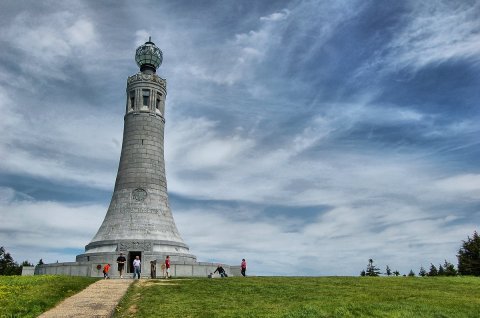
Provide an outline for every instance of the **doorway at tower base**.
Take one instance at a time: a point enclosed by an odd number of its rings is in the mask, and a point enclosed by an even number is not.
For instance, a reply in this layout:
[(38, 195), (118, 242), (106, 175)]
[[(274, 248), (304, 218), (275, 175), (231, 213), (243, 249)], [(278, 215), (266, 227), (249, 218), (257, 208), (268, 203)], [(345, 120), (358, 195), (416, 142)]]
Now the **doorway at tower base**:
[[(78, 276), (94, 277), (103, 278), (103, 267), (105, 263), (89, 261), (83, 262), (68, 262), (37, 265), (35, 268), (35, 275), (55, 275)], [(188, 263), (184, 262), (172, 261), (170, 273), (171, 277), (206, 277), (215, 271), (219, 263), (199, 262)], [(221, 264), (229, 276), (241, 276), (240, 270), (240, 266), (233, 266)], [(142, 261), (142, 267), (141, 278), (150, 278), (150, 262)], [(108, 275), (112, 278), (119, 278), (119, 272), (117, 271), (116, 258), (114, 262), (109, 262), (112, 266)], [(156, 259), (157, 263), (156, 278), (162, 278), (163, 274), (160, 266), (164, 261), (164, 259)], [(128, 268), (130, 266), (126, 266), (127, 271), (124, 275), (124, 278), (131, 278), (133, 275)]]

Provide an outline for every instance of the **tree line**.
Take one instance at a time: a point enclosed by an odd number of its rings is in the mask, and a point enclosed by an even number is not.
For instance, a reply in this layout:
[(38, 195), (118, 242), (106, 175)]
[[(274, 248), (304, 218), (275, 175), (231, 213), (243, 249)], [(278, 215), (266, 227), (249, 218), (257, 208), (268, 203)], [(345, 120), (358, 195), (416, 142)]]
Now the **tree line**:
[[(25, 261), (20, 264), (14, 261), (14, 260), (10, 253), (6, 251), (4, 247), (2, 245), (0, 248), (0, 275), (10, 276), (11, 275), (21, 275), (23, 266), (35, 266), (27, 261)], [(40, 258), (39, 265), (43, 264), (42, 258), (41, 260)]]
[[(440, 264), (437, 268), (433, 263), (431, 264), (428, 272), (421, 266), (417, 276), (445, 276), (468, 275), (480, 276), (480, 237), (475, 230), (472, 237), (468, 236), (466, 241), (462, 241), (462, 245), (457, 253), (458, 265), (457, 270), (454, 265), (445, 260), (444, 264)], [(25, 261), (19, 265), (13, 258), (10, 253), (7, 252), (3, 246), (0, 249), (0, 275), (21, 275), (23, 266), (34, 266), (27, 261)], [(369, 259), (369, 260), (366, 270), (362, 270), (360, 274), (362, 276), (379, 276), (381, 273), (380, 269), (375, 266), (373, 259)], [(400, 276), (401, 274), (398, 270), (392, 271), (388, 264), (384, 274), (388, 276)], [(415, 271), (411, 270), (408, 274), (404, 274), (403, 276), (416, 276)], [(44, 260), (40, 259), (37, 265), (42, 265)]]
[[(428, 273), (422, 265), (417, 275), (422, 277), (429, 276), (446, 276), (467, 275), (480, 276), (480, 237), (475, 230), (472, 237), (468, 236), (466, 241), (462, 241), (462, 245), (459, 250), (457, 255), (458, 263), (458, 268), (456, 269), (454, 265), (446, 260), (445, 260), (444, 264), (440, 264), (437, 268), (433, 263), (431, 264)], [(361, 271), (360, 276), (379, 276), (381, 273), (380, 269), (375, 266), (373, 259), (369, 259), (366, 270)], [(400, 276), (401, 274), (398, 270), (392, 271), (388, 264), (384, 274), (388, 276)], [(402, 276), (416, 276), (415, 272), (411, 269), (409, 273)]]

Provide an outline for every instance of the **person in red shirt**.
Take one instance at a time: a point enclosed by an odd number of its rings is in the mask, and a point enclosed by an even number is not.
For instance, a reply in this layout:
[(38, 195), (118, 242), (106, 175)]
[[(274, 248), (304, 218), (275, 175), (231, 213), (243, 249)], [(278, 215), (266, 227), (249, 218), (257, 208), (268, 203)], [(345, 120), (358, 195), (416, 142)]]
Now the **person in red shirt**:
[(241, 273), (245, 278), (246, 276), (246, 272), (247, 264), (245, 260), (246, 259), (242, 259), (241, 266)]
[(170, 258), (167, 254), (165, 261), (165, 276), (166, 274), (165, 278), (167, 278), (171, 277), (170, 274)]
[(104, 279), (109, 279), (109, 275), (108, 273), (110, 269), (110, 264), (107, 263), (104, 267), (103, 269)]

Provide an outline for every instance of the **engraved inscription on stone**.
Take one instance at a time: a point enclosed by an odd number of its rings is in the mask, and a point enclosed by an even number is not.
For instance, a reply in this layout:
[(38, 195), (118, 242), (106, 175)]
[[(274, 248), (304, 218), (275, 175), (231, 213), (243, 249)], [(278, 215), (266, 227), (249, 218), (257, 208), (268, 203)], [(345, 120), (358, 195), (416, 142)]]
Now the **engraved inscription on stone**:
[(151, 81), (158, 83), (161, 86), (166, 88), (166, 80), (156, 75), (150, 75), (139, 73), (129, 77), (128, 76), (127, 83), (130, 84), (134, 82)]
[(147, 195), (147, 193), (144, 189), (138, 188), (134, 190), (132, 194), (133, 198), (137, 201), (144, 201)]
[(142, 205), (138, 203), (135, 204), (125, 204), (123, 209), (118, 209), (121, 213), (125, 215), (129, 215), (134, 212), (134, 213), (139, 214), (150, 214), (161, 215), (165, 216), (166, 212), (159, 209), (138, 207)]
[(151, 242), (133, 241), (131, 242), (123, 242), (119, 244), (119, 250), (122, 251), (136, 250), (151, 251), (152, 247), (152, 243)]

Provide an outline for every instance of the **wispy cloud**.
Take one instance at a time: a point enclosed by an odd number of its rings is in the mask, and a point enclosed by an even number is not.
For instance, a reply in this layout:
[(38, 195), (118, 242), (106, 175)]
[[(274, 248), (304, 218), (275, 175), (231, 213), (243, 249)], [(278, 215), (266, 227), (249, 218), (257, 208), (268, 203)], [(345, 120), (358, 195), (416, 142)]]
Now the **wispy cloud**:
[(70, 78), (63, 68), (71, 63), (88, 63), (88, 59), (93, 58), (93, 51), (99, 47), (99, 37), (91, 20), (87, 17), (78, 15), (73, 10), (53, 12), (44, 16), (38, 16), (31, 12), (24, 11), (17, 14), (10, 25), (2, 30), (2, 39), (8, 42), (9, 48), (16, 51), (11, 53), (17, 55), (17, 62), (23, 71), (36, 78), (47, 79), (66, 80)]
[(446, 62), (469, 61), (478, 68), (480, 60), (480, 32), (480, 25), (478, 19), (479, 3), (473, 2), (464, 2), (460, 3), (447, 1), (425, 2), (410, 1), (407, 5), (407, 12), (402, 16), (401, 24), (397, 25), (398, 31), (389, 43), (383, 47), (379, 47), (374, 53), (372, 59), (368, 60), (364, 66), (357, 71), (357, 75), (374, 72), (389, 72), (400, 73), (408, 79), (414, 73), (428, 66), (435, 66)]
[(232, 34), (230, 38), (225, 39), (225, 42), (214, 47), (208, 45), (201, 49), (200, 54), (195, 55), (195, 59), (192, 59), (183, 65), (178, 65), (182, 68), (176, 70), (177, 73), (184, 73), (183, 75), (192, 76), (197, 80), (211, 82), (222, 85), (233, 85), (239, 82), (247, 82), (252, 79), (256, 66), (262, 62), (270, 49), (279, 45), (282, 31), (286, 26), (286, 21), (288, 18), (289, 11), (285, 9), (280, 12), (274, 13), (266, 17), (259, 17), (261, 22), (258, 27), (243, 33)]
[(480, 174), (461, 174), (438, 180), (435, 184), (437, 188), (444, 191), (463, 198), (473, 200), (480, 200)]
[(409, 68), (416, 70), (432, 63), (438, 64), (449, 60), (462, 59), (471, 60), (478, 65), (480, 58), (480, 24), (478, 20), (478, 13), (480, 9), (480, 4), (474, 2), (454, 3), (446, 1), (422, 3), (413, 1), (411, 11), (408, 17), (409, 23), (390, 45), (392, 57), (390, 67), (397, 68)]
[[(57, 259), (47, 258), (46, 254), (51, 254), (52, 250), (72, 249), (79, 251), (92, 238), (104, 216), (106, 206), (98, 204), (81, 205), (55, 202), (51, 201), (37, 201), (22, 193), (17, 192), (10, 188), (0, 187), (0, 213), (2, 220), (0, 227), (0, 240), (7, 249), (14, 247), (13, 254), (16, 260), (20, 262), (27, 259), (33, 262), (41, 258), (49, 262), (53, 262)], [(55, 253), (56, 257), (61, 256), (60, 260), (69, 261), (75, 260)], [(15, 253), (17, 247), (21, 248), (22, 252)]]

